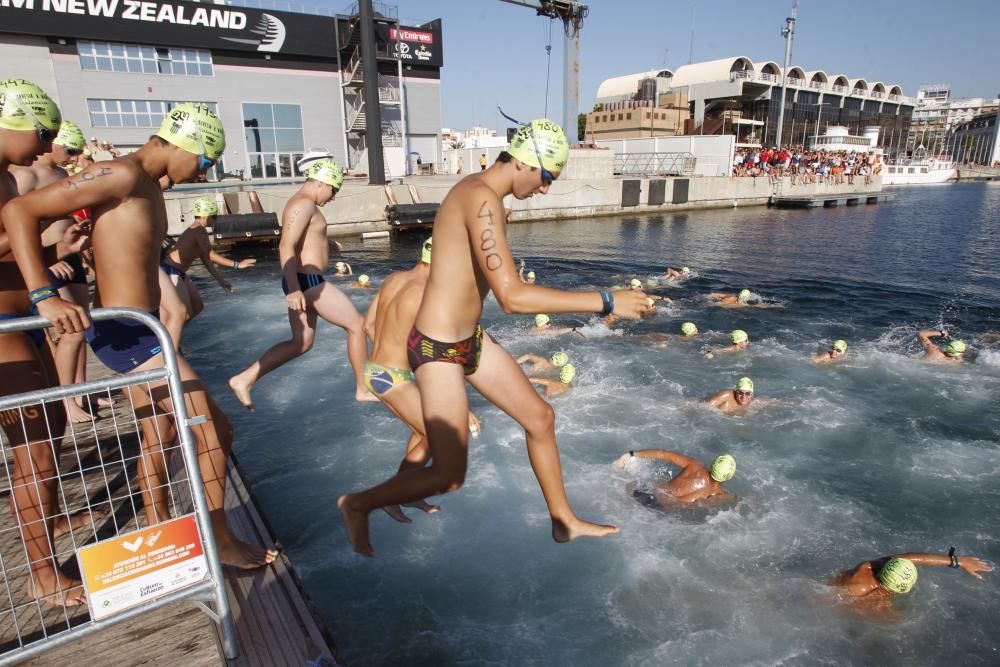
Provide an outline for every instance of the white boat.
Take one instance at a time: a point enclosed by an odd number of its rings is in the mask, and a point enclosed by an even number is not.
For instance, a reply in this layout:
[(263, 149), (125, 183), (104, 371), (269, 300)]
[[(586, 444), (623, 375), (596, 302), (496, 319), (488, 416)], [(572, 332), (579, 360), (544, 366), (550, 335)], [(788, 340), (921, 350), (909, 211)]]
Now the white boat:
[(914, 159), (899, 159), (883, 166), (881, 174), (883, 185), (940, 184), (958, 179), (956, 163), (945, 156), (934, 158), (926, 156), (926, 151), (922, 146), (916, 150)]

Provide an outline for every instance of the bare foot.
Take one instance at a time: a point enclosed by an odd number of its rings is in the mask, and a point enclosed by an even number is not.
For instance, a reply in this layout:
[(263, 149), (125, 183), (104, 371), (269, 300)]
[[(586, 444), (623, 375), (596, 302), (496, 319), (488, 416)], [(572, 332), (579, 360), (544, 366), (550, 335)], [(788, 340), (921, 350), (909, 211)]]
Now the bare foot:
[(252, 402), (250, 392), (252, 385), (244, 383), (241, 379), (239, 375), (230, 378), (229, 385), (239, 401), (248, 411), (255, 412), (255, 408)]
[(378, 403), (379, 399), (365, 388), (357, 388), (356, 393), (355, 400), (359, 402), (370, 402), (374, 401)]
[(383, 506), (381, 509), (387, 513), (392, 518), (398, 522), (403, 523), (412, 523), (412, 520), (404, 514), (400, 506), (401, 505), (391, 505), (387, 506)]
[(424, 499), (410, 503), (404, 503), (404, 507), (409, 507), (421, 510), (427, 513), (435, 513), (440, 511), (440, 506), (427, 503)]
[(581, 520), (575, 517), (571, 522), (567, 524), (553, 517), (552, 522), (552, 536), (555, 541), (561, 543), (572, 541), (580, 537), (604, 537), (610, 534), (619, 533), (617, 526), (597, 524)]
[(81, 581), (69, 578), (51, 567), (34, 571), (26, 586), (26, 592), (29, 598), (41, 601), (52, 606), (75, 607), (86, 604), (86, 595)]
[(349, 541), (356, 552), (367, 557), (373, 558), (375, 554), (369, 538), (367, 513), (350, 507), (350, 496), (346, 495), (338, 497), (337, 505), (345, 524)]
[(114, 406), (113, 399), (105, 397), (101, 397), (97, 399), (97, 406), (103, 408), (109, 408)]
[(266, 549), (262, 546), (249, 544), (232, 538), (225, 539), (217, 535), (219, 538), (217, 542), (221, 564), (241, 569), (253, 569), (272, 563), (278, 555), (278, 551), (274, 549)]
[(56, 518), (53, 523), (53, 538), (57, 538), (71, 531), (74, 531), (82, 527), (90, 528), (96, 532), (96, 524), (102, 521), (108, 516), (109, 512), (105, 510), (86, 510), (70, 516), (61, 515)]

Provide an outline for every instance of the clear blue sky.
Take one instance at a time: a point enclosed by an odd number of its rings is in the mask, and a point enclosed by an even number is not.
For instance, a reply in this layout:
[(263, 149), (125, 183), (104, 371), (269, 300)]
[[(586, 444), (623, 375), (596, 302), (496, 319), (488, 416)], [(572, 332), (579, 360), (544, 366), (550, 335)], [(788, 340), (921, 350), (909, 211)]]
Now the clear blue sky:
[[(919, 85), (950, 82), (953, 97), (992, 97), (1000, 93), (1000, 71), (998, 67), (1000, 0), (800, 0), (793, 55), (793, 65), (901, 85), (906, 95), (915, 95)], [(779, 33), (791, 8), (791, 0), (589, 0), (590, 13), (582, 30), (580, 74), (580, 111), (591, 109), (598, 85), (607, 78), (665, 66), (671, 70), (687, 63), (691, 41), (692, 8), (695, 12), (694, 62), (738, 55), (783, 63), (784, 42)], [(399, 8), (400, 19), (418, 21), (442, 17), (445, 66), (442, 72), (443, 125), (462, 130), (477, 124), (499, 129), (508, 125), (494, 113), (498, 102), (508, 114), (520, 119), (541, 116), (545, 108), (546, 52), (549, 22), (529, 9), (496, 0), (387, 0)], [(562, 52), (561, 23), (552, 25), (552, 51), (548, 114), (554, 118), (562, 114)]]

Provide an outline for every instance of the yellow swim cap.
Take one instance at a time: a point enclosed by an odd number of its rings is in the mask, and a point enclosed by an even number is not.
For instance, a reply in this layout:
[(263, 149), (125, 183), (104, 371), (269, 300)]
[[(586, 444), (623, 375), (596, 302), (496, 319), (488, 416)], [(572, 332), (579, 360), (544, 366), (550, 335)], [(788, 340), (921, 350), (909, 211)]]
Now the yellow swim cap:
[(526, 275), (527, 278), (530, 279), (535, 279), (536, 277), (536, 275), (534, 271), (529, 271)]
[(69, 149), (83, 152), (86, 143), (81, 128), (71, 121), (63, 120), (57, 136), (52, 142)]
[(561, 382), (565, 384), (570, 384), (574, 379), (576, 375), (575, 367), (571, 364), (567, 363), (561, 368), (559, 377)]
[(165, 117), (157, 134), (162, 139), (186, 151), (196, 155), (203, 155), (210, 160), (216, 160), (223, 154), (226, 144), (225, 131), (221, 121), (214, 111), (204, 105), (192, 103), (181, 103), (171, 109)]
[(86, 148), (83, 148), (83, 155), (88, 158), (92, 156), (92, 150), (89, 148), (84, 147)]
[(335, 266), (336, 270), (340, 271), (345, 269), (346, 267), (345, 263), (342, 261), (336, 261)]
[(712, 479), (718, 482), (727, 482), (734, 476), (736, 469), (736, 465), (735, 458), (729, 454), (724, 454), (717, 457), (713, 462), (710, 469), (710, 475)]
[(749, 341), (748, 335), (745, 331), (737, 329), (732, 331), (731, 336), (732, 344), (737, 345)]
[(196, 218), (205, 218), (218, 215), (219, 211), (217, 203), (213, 199), (206, 197), (202, 197), (195, 200), (193, 207), (193, 213)]
[(369, 282), (370, 284), (370, 278), (367, 274), (363, 274), (358, 277), (358, 283), (363, 286), (368, 284)]
[(337, 190), (341, 188), (344, 178), (343, 169), (331, 159), (321, 159), (310, 164), (305, 171), (305, 176), (309, 179), (315, 180), (331, 186)]
[(689, 267), (685, 266), (683, 267), (682, 267), (681, 271), (683, 274), (687, 274), (691, 272), (690, 271)]
[(736, 391), (743, 391), (753, 393), (754, 391), (754, 384), (752, 380), (748, 377), (740, 377), (736, 385)]
[(910, 560), (905, 558), (895, 557), (887, 561), (878, 573), (877, 577), (883, 587), (894, 593), (903, 594), (908, 593), (914, 586), (918, 578), (917, 566)]
[(569, 356), (564, 352), (560, 351), (553, 354), (551, 358), (551, 361), (554, 366), (558, 368), (566, 365), (569, 361)]
[(432, 237), (428, 237), (424, 242), (422, 247), (421, 254), (421, 262), (428, 264), (431, 264), (432, 254)]
[(646, 299), (648, 307), (652, 308), (655, 307), (655, 301), (652, 297), (647, 297), (647, 299)]
[(0, 81), (0, 129), (27, 131), (42, 129), (58, 132), (62, 123), (62, 116), (57, 106), (41, 88), (29, 81), (22, 79), (8, 79)]
[(692, 322), (684, 322), (681, 326), (681, 333), (685, 336), (691, 336), (695, 335), (699, 333), (696, 325)]
[(542, 327), (546, 325), (550, 322), (550, 317), (546, 314), (536, 314), (535, 319), (535, 327)]
[(843, 353), (846, 353), (848, 347), (846, 341), (842, 340), (843, 339), (839, 339), (833, 342), (833, 350)]
[(642, 287), (642, 282), (638, 279), (634, 278), (630, 280), (630, 288), (633, 289), (638, 289)]
[(746, 303), (750, 299), (751, 295), (751, 291), (748, 289), (744, 289), (739, 292), (738, 296), (738, 300), (742, 303)]
[(512, 157), (531, 167), (543, 167), (557, 176), (564, 169), (569, 156), (569, 145), (563, 129), (556, 123), (548, 119), (538, 119), (519, 127), (506, 150)]
[(964, 342), (960, 340), (952, 340), (945, 346), (945, 355), (955, 357), (962, 355), (966, 350), (966, 346)]

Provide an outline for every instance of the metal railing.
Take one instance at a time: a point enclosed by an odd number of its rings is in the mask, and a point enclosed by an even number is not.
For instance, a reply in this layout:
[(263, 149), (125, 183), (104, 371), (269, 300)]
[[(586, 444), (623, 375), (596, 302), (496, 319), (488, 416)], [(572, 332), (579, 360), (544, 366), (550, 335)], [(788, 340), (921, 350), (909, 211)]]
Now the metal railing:
[(648, 152), (646, 153), (631, 153), (615, 154), (613, 172), (620, 175), (634, 175), (638, 176), (651, 175), (664, 175), (689, 176), (694, 173), (697, 159), (691, 152)]
[[(220, 626), (224, 652), (229, 659), (238, 657), (238, 646), (191, 427), (204, 422), (207, 415), (188, 416), (176, 356), (167, 330), (150, 314), (128, 308), (104, 308), (91, 311), (93, 321), (124, 319), (140, 322), (155, 333), (163, 356), (163, 368), (110, 376), (102, 379), (0, 397), (0, 446), (3, 452), (0, 487), (10, 495), (14, 515), (0, 514), (0, 575), (5, 583), (0, 596), (0, 666), (20, 662), (123, 621), (182, 600), (193, 601)], [(208, 572), (196, 561), (179, 561), (191, 566), (172, 575), (187, 577), (185, 587), (166, 586), (167, 594), (141, 602), (150, 591), (130, 591), (117, 584), (120, 565), (126, 577), (153, 574), (153, 566), (129, 573), (130, 567), (139, 567), (128, 559), (144, 542), (151, 547), (164, 530), (152, 531), (166, 519), (185, 520), (193, 516)], [(91, 402), (94, 395), (110, 401), (110, 417), (60, 429), (65, 423), (62, 401), (78, 398)], [(128, 552), (112, 551), (111, 558), (117, 558), (104, 583), (114, 584), (96, 591), (90, 584), (94, 575), (82, 566), (81, 548), (122, 547)], [(38, 316), (0, 322), (0, 333), (43, 331), (50, 324)], [(81, 581), (65, 574), (73, 584), (51, 586), (51, 578), (81, 562)], [(58, 603), (72, 597), (84, 585), (88, 604), (69, 608)], [(160, 551), (147, 554), (152, 562), (170, 557), (165, 539)], [(150, 476), (148, 465), (155, 465), (159, 456), (163, 470)], [(108, 611), (117, 605), (123, 609), (111, 616)]]

